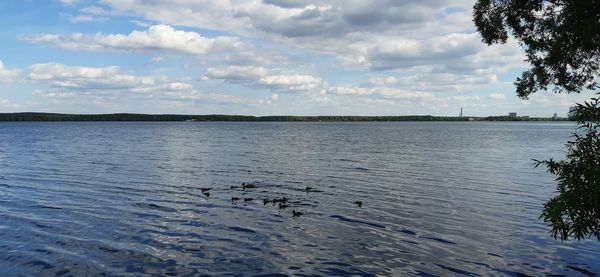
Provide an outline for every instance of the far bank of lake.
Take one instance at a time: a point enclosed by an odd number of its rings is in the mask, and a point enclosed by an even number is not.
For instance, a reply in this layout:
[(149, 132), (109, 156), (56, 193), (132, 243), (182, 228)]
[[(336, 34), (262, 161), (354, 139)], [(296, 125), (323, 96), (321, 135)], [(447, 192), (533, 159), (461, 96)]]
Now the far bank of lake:
[(256, 116), (234, 115), (193, 115), (171, 114), (136, 114), (128, 113), (106, 114), (68, 114), (46, 113), (0, 113), (0, 121), (174, 121), (172, 122), (183, 121), (193, 122), (200, 121), (218, 121), (257, 122), (366, 122), (371, 121), (375, 122), (380, 121), (570, 121), (566, 118), (559, 118), (555, 119), (551, 118), (520, 116), (502, 116), (470, 117), (468, 116), (460, 117), (422, 115), (390, 116)]

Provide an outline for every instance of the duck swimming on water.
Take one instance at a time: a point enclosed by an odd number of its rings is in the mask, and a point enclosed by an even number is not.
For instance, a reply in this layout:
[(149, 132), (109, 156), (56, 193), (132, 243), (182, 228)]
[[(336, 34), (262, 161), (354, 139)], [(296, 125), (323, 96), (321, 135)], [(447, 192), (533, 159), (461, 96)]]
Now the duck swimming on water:
[(210, 195), (210, 194), (211, 193), (207, 192), (202, 193), (207, 197), (211, 196)]
[(201, 188), (201, 192), (203, 193), (207, 192), (213, 188)]
[(256, 188), (257, 186), (253, 184), (250, 184), (242, 183), (241, 186), (244, 191), (247, 187), (249, 189), (252, 188)]
[(231, 198), (232, 202), (237, 201), (241, 200), (240, 199), (239, 197), (233, 197)]
[(292, 212), (293, 217), (301, 217), (299, 216), (303, 215), (303, 213), (298, 211), (298, 212), (294, 210)]
[(288, 207), (288, 205), (281, 203), (279, 203), (279, 209), (284, 209)]
[(359, 207), (362, 207), (363, 203), (362, 201), (355, 201), (354, 204), (355, 204)]

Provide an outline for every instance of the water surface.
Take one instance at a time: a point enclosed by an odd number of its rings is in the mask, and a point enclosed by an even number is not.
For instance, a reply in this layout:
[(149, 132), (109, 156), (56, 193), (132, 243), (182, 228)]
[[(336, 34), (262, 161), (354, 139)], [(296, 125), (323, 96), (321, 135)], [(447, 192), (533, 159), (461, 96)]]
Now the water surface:
[[(594, 241), (558, 242), (549, 236), (548, 229), (538, 218), (542, 206), (555, 190), (553, 177), (540, 168), (534, 169), (532, 160), (563, 156), (563, 145), (575, 127), (572, 123), (436, 123), (424, 122), (366, 123), (0, 123), (0, 275), (150, 275), (245, 274), (330, 275), (334, 274), (446, 276), (451, 275), (484, 276), (509, 276), (558, 274), (588, 276), (600, 271), (600, 244)], [(289, 208), (281, 210), (271, 204), (263, 205), (263, 199), (285, 196), (290, 199)], [(257, 189), (230, 189), (243, 182), (255, 183)], [(209, 198), (201, 194), (201, 187), (212, 187)], [(291, 209), (303, 211), (302, 217), (292, 217)], [(231, 201), (232, 197), (250, 198), (254, 201)], [(361, 209), (352, 203), (358, 200), (365, 202)], [(306, 194), (305, 186), (311, 186), (314, 190)]]

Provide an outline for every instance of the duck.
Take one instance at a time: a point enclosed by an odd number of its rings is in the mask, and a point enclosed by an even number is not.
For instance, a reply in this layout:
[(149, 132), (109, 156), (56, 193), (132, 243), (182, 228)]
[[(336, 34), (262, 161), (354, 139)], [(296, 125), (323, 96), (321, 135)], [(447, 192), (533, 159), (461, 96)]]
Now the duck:
[(201, 192), (203, 193), (207, 192), (213, 188), (201, 188)]
[(265, 205), (273, 201), (268, 199), (263, 199), (263, 204)]
[(241, 199), (238, 197), (233, 197), (231, 198), (232, 202), (234, 201), (238, 201)]
[(354, 204), (355, 204), (359, 207), (362, 207), (363, 203), (362, 201), (355, 201)]
[(203, 192), (203, 194), (207, 197), (211, 196), (210, 195), (210, 193), (208, 192)]
[(293, 210), (292, 212), (292, 216), (295, 217), (301, 217), (299, 216), (303, 215), (303, 213), (298, 211)]
[(248, 202), (253, 201), (253, 198), (244, 198), (244, 202)]
[(284, 209), (288, 207), (288, 205), (281, 203), (279, 203), (279, 209)]
[(307, 193), (312, 190), (312, 187), (308, 186), (305, 188), (305, 190)]
[(242, 184), (241, 186), (244, 191), (247, 187), (249, 189), (252, 188), (256, 188), (257, 186), (253, 184), (249, 184), (243, 183)]

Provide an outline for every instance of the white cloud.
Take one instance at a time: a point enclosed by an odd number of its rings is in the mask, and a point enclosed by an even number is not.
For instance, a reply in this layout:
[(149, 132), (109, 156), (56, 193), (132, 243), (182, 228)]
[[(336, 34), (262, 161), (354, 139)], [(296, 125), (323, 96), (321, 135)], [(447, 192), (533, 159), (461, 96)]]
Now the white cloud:
[[(472, 66), (474, 63), (472, 56), (486, 50), (486, 46), (481, 43), (479, 35), (474, 33), (470, 34), (464, 34), (454, 33), (446, 35), (433, 37), (425, 39), (407, 39), (400, 37), (385, 37), (379, 38), (375, 41), (357, 43), (353, 46), (361, 56), (357, 59), (363, 61), (362, 63), (376, 70), (403, 69), (425, 65), (438, 66), (443, 66), (446, 71), (456, 71), (465, 70), (471, 65), (471, 70), (485, 66)], [(445, 65), (451, 65), (459, 61), (462, 68), (457, 67), (453, 68)]]
[(268, 71), (265, 67), (243, 66), (227, 66), (229, 67), (208, 68), (205, 76), (209, 78), (216, 79), (222, 79), (234, 83), (244, 83), (248, 81), (255, 81), (267, 75)]
[(58, 0), (65, 5), (70, 6), (77, 4), (80, 1), (78, 0)]
[(186, 83), (166, 77), (148, 76), (137, 76), (121, 72), (120, 68), (116, 66), (104, 67), (88, 67), (68, 66), (57, 63), (46, 63), (31, 65), (28, 79), (35, 83), (48, 85), (52, 88), (46, 96), (69, 96), (77, 94), (93, 94), (98, 95), (132, 93), (153, 94), (167, 94), (175, 92), (186, 92), (191, 93), (196, 92), (191, 84)]
[(151, 62), (156, 63), (158, 63), (164, 60), (164, 57), (156, 56), (151, 58)]
[(376, 95), (381, 96), (385, 98), (408, 99), (432, 99), (434, 98), (433, 94), (426, 92), (414, 92), (401, 89), (397, 88), (385, 87), (378, 87), (372, 88), (364, 87), (342, 86), (333, 86), (328, 88), (327, 88), (326, 92), (331, 94), (348, 95), (360, 95), (365, 96)]
[(189, 111), (194, 110), (194, 106), (210, 104), (217, 105), (249, 105), (253, 102), (246, 98), (216, 93), (204, 93), (198, 90), (191, 84), (179, 79), (162, 76), (138, 76), (130, 73), (124, 72), (117, 66), (101, 67), (90, 67), (72, 66), (56, 63), (47, 63), (43, 64), (35, 64), (30, 67), (28, 79), (34, 84), (45, 86), (45, 89), (38, 89), (33, 92), (34, 96), (47, 97), (66, 105), (79, 112), (82, 104), (102, 107), (113, 110), (117, 107), (122, 107), (129, 112), (134, 111), (145, 112), (139, 109), (145, 105), (154, 105), (158, 107), (169, 107), (175, 104), (185, 106)]
[(136, 20), (129, 20), (129, 22), (134, 24), (140, 27), (147, 28), (153, 25), (149, 23), (144, 21)]
[[(56, 98), (77, 97), (82, 94), (105, 95), (147, 95), (158, 98), (168, 98), (183, 106), (185, 101), (210, 101), (251, 106), (259, 101), (276, 104), (286, 113), (318, 112), (377, 113), (405, 113), (450, 111), (454, 115), (459, 106), (470, 107), (505, 99), (501, 105), (509, 105), (514, 102), (509, 91), (515, 88), (502, 75), (523, 65), (522, 51), (517, 43), (509, 41), (508, 45), (489, 47), (483, 44), (472, 23), (472, 0), (318, 0), (164, 0), (160, 1), (120, 0), (97, 0), (80, 2), (79, 15), (71, 17), (71, 21), (84, 22), (119, 16), (118, 21), (128, 21), (138, 31), (91, 33), (46, 33), (20, 36), (23, 40), (47, 44), (65, 49), (81, 51), (121, 51), (145, 54), (147, 70), (157, 74), (171, 74), (196, 76), (203, 71), (201, 87), (229, 95), (199, 93), (189, 80), (156, 76), (139, 76), (118, 67), (72, 67), (59, 64), (57, 68), (47, 68), (30, 73), (30, 80), (49, 87), (35, 93)], [(236, 96), (240, 88), (229, 83), (244, 86), (242, 90), (250, 99)], [(43, 78), (48, 71), (54, 72), (48, 80)], [(505, 92), (506, 96), (495, 95), (499, 91)], [(215, 38), (213, 34), (225, 34)], [(135, 63), (126, 68), (135, 68)]]
[(21, 71), (20, 69), (10, 69), (6, 68), (2, 61), (0, 59), (0, 82), (10, 82), (17, 78)]
[(489, 93), (489, 97), (492, 99), (497, 100), (504, 100), (506, 99), (506, 95), (502, 93), (492, 93), (490, 95)]
[[(117, 15), (107, 10), (102, 7), (98, 6), (88, 6), (83, 8), (82, 8), (79, 10), (83, 13), (100, 16)], [(144, 26), (147, 27), (149, 26)]]
[(74, 16), (70, 16), (69, 18), (69, 21), (73, 23), (88, 22), (103, 22), (108, 20), (108, 18), (106, 17), (98, 17), (90, 15), (78, 15)]
[(285, 90), (302, 91), (306, 91), (314, 89), (320, 86), (322, 82), (321, 78), (310, 75), (294, 74), (278, 74), (272, 75), (265, 76), (259, 79), (259, 83), (266, 86), (277, 89)]
[[(116, 15), (139, 15), (146, 21), (216, 30), (252, 38), (276, 45), (284, 45), (312, 52), (331, 54), (345, 65), (366, 67), (375, 70), (403, 71), (407, 69), (418, 68), (422, 70), (419, 74), (428, 74), (432, 71), (464, 75), (482, 75), (494, 71), (505, 72), (509, 69), (520, 66), (523, 57), (519, 46), (512, 42), (503, 47), (486, 47), (475, 30), (471, 19), (472, 1), (464, 0), (399, 1), (389, 0), (371, 0), (367, 1), (351, 0), (266, 0), (262, 1), (230, 0), (217, 1), (199, 0), (194, 1), (172, 0), (144, 2), (138, 1), (100, 0), (97, 5), (83, 8), (82, 12), (99, 16)], [(218, 43), (219, 38), (207, 38), (193, 32), (176, 31), (167, 25), (156, 25), (143, 32), (135, 31), (128, 35), (86, 35), (78, 34), (66, 35), (46, 34), (22, 37), (32, 41), (51, 43), (67, 49), (88, 50), (115, 49), (133, 51), (164, 51), (195, 55), (209, 53), (211, 49), (234, 50), (227, 55), (211, 59), (219, 63), (253, 66), (277, 63), (256, 51), (241, 51), (243, 44), (235, 37), (222, 37), (224, 42)], [(296, 65), (307, 62), (295, 58)], [(188, 39), (188, 34), (196, 37)]]
[[(172, 0), (145, 2), (136, 1), (100, 0), (101, 4), (115, 14), (136, 14), (148, 20), (198, 28), (218, 30), (247, 37), (257, 38), (265, 42), (301, 49), (308, 52), (329, 54), (341, 62), (338, 66), (366, 67), (375, 70), (401, 71), (414, 68), (423, 69), (419, 74), (428, 74), (430, 70), (452, 74), (471, 75), (488, 74), (492, 71), (506, 72), (509, 68), (522, 66), (523, 56), (519, 46), (512, 42), (505, 46), (489, 47), (483, 44), (472, 23), (472, 0), (432, 0), (428, 1), (410, 0), (403, 1), (385, 0), (265, 0), (261, 1), (231, 0), (218, 1), (200, 0), (192, 1)], [(257, 61), (246, 58), (239, 65), (259, 65)], [(296, 63), (305, 63), (296, 59)]]
[(221, 79), (230, 83), (237, 83), (252, 87), (265, 87), (273, 90), (288, 91), (309, 91), (318, 88), (323, 82), (321, 78), (312, 75), (270, 71), (264, 67), (244, 66), (229, 66), (227, 67), (209, 68), (204, 76), (209, 79)]
[(46, 34), (28, 35), (21, 36), (20, 39), (33, 42), (53, 44), (61, 48), (72, 50), (90, 51), (111, 50), (131, 51), (138, 52), (162, 52), (175, 54), (194, 55), (202, 55), (214, 52), (243, 49), (244, 45), (238, 38), (223, 36), (212, 38), (205, 37), (198, 33), (177, 30), (170, 26), (166, 25), (155, 25), (150, 27), (145, 31), (132, 31), (129, 35), (119, 34), (113, 34), (105, 35), (101, 34), (89, 35), (78, 33), (67, 35)]
[[(405, 1), (385, 0), (324, 0), (320, 1), (286, 0), (249, 1), (245, 0), (225, 0), (216, 2), (208, 0), (185, 1), (177, 0), (154, 1), (150, 2), (111, 0), (102, 0), (101, 3), (106, 5), (116, 12), (137, 14), (149, 19), (173, 24), (225, 30), (232, 32), (261, 32), (276, 36), (291, 37), (315, 37), (344, 36), (350, 33), (367, 31), (372, 32), (383, 32), (391, 30), (404, 31), (417, 25), (423, 26), (441, 19), (437, 17), (444, 14), (447, 7), (470, 7), (473, 2), (465, 0), (439, 0), (425, 1), (409, 0)], [(451, 21), (465, 23), (457, 20)]]
[(13, 102), (7, 99), (0, 99), (0, 107), (7, 109), (16, 110), (22, 108), (22, 105)]
[(53, 98), (67, 98), (76, 97), (77, 95), (76, 93), (72, 92), (51, 91), (46, 91), (38, 89), (36, 89), (32, 94), (32, 95), (37, 96), (43, 96)]
[(396, 84), (398, 81), (398, 79), (396, 77), (392, 76), (389, 76), (385, 77), (375, 77), (370, 79), (369, 82), (371, 84), (375, 86), (384, 86)]

